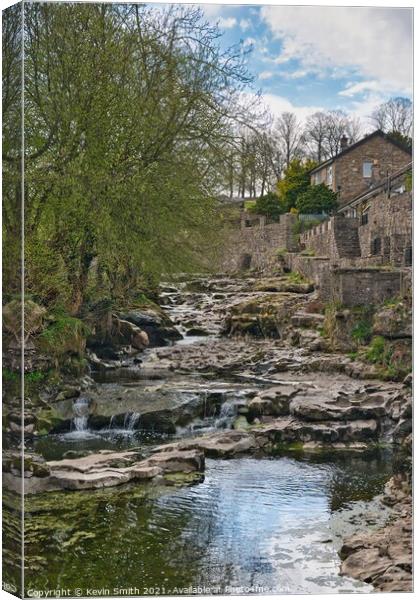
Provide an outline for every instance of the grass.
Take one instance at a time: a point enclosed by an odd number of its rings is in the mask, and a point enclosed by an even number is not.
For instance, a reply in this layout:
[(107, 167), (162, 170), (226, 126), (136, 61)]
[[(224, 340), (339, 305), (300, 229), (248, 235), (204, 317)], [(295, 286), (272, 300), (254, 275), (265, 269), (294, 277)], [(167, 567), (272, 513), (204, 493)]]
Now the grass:
[(371, 339), (372, 331), (372, 326), (370, 321), (366, 320), (362, 320), (355, 324), (355, 325), (352, 329), (351, 334), (351, 338), (358, 343), (363, 344), (367, 343)]
[(298, 284), (307, 283), (307, 279), (304, 278), (300, 273), (292, 271), (293, 272), (288, 273), (287, 276), (288, 280), (292, 283)]
[(54, 315), (52, 322), (39, 336), (43, 350), (53, 356), (59, 358), (66, 354), (73, 354), (81, 357), (84, 353), (86, 338), (91, 332), (84, 322), (79, 319), (63, 314)]

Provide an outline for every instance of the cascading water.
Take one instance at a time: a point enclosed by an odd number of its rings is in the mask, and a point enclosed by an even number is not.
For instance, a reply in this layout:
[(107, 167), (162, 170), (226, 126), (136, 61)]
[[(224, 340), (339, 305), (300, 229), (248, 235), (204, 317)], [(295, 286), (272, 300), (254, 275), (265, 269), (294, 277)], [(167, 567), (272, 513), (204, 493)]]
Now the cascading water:
[(72, 422), (72, 430), (78, 432), (82, 432), (87, 431), (88, 427), (89, 407), (90, 402), (88, 398), (84, 397), (79, 397), (73, 404), (73, 410), (74, 416)]
[(135, 428), (140, 418), (141, 414), (136, 412), (126, 413), (124, 420), (124, 429), (128, 431), (134, 431)]
[(232, 424), (238, 413), (238, 408), (237, 404), (231, 401), (227, 401), (222, 404), (220, 408), (220, 412), (218, 417), (215, 421), (215, 428), (229, 428)]

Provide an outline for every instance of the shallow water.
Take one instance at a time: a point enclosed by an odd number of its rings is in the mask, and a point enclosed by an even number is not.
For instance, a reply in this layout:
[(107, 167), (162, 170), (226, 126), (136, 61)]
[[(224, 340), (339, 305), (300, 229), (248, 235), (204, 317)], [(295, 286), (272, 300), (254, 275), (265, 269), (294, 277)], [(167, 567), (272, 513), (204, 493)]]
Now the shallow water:
[[(184, 588), (211, 588), (211, 593), (305, 593), (370, 591), (370, 586), (340, 576), (338, 551), (341, 536), (351, 532), (356, 525), (356, 515), (365, 511), (364, 503), (381, 492), (391, 470), (391, 457), (378, 452), (367, 455), (353, 454), (294, 458), (286, 456), (262, 459), (245, 458), (227, 461), (207, 460), (205, 481), (190, 488), (147, 491), (141, 486), (89, 493), (48, 494), (31, 500), (26, 518), (28, 572), (27, 581), (31, 588), (38, 589), (61, 587), (86, 591), (95, 587), (107, 595), (116, 594), (115, 588), (131, 589), (132, 595), (156, 593), (165, 594), (187, 593)], [(384, 517), (383, 508), (368, 504), (373, 521)]]

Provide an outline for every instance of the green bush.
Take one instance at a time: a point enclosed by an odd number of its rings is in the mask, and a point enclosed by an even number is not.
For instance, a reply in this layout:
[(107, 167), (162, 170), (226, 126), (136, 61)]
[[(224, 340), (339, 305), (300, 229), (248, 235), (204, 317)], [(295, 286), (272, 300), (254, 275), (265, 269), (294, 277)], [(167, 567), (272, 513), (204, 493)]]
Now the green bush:
[(298, 196), (296, 203), (296, 207), (300, 213), (305, 214), (321, 213), (323, 212), (330, 213), (337, 208), (338, 204), (337, 199), (337, 193), (332, 191), (330, 188), (323, 183), (316, 185), (312, 185), (305, 191)]
[(253, 206), (248, 206), (248, 211), (254, 213), (264, 215), (275, 221), (278, 221), (280, 216), (284, 211), (283, 207), (281, 207), (278, 196), (272, 192), (268, 192), (267, 194), (259, 198), (254, 202)]

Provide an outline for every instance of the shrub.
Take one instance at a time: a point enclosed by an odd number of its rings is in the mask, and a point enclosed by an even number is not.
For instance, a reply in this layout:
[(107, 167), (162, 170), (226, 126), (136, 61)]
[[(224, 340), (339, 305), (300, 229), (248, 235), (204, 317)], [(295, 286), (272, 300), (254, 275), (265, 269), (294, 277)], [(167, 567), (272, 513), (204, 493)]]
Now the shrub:
[(337, 208), (338, 204), (337, 199), (337, 193), (332, 191), (330, 188), (323, 183), (316, 185), (312, 185), (305, 191), (298, 196), (296, 203), (296, 207), (300, 213), (305, 214), (321, 213), (322, 212), (330, 213)]
[(284, 211), (280, 204), (278, 196), (272, 192), (268, 192), (266, 195), (262, 196), (255, 201), (253, 206), (248, 208), (249, 212), (255, 213), (259, 214), (264, 215), (275, 221), (278, 221), (280, 216)]

